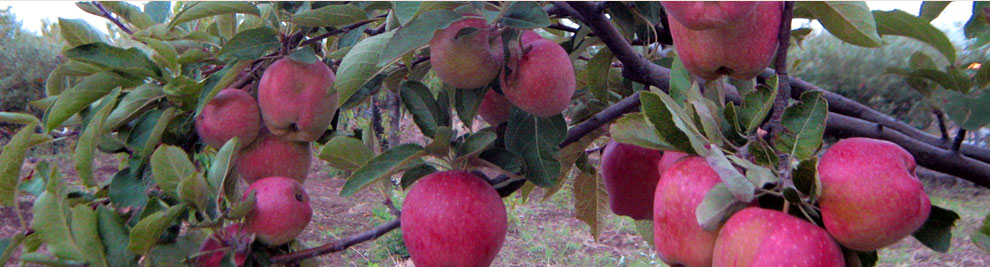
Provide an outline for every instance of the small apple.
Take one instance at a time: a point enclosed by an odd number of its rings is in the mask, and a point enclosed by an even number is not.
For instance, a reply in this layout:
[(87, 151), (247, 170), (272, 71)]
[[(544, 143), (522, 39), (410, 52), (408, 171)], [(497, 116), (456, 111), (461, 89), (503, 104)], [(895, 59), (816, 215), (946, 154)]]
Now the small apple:
[(418, 266), (490, 266), (505, 240), (507, 229), (507, 217), (504, 204), (495, 189), (480, 177), (464, 171), (445, 171), (430, 174), (417, 181), (409, 191), (403, 204), (400, 220), (403, 239), (414, 264)]
[(276, 61), (264, 71), (258, 86), (258, 100), (264, 123), (270, 132), (290, 140), (296, 141), (307, 142), (316, 140), (327, 130), (338, 107), (338, 93), (328, 94), (335, 80), (335, 74), (327, 65), (319, 61), (309, 64), (287, 57)]
[(274, 176), (261, 179), (251, 184), (245, 192), (243, 197), (247, 198), (249, 194), (254, 193), (256, 197), (256, 206), (244, 219), (244, 231), (256, 234), (256, 238), (260, 243), (270, 246), (278, 246), (289, 242), (296, 238), (308, 225), (312, 217), (312, 211), (309, 201), (309, 197), (300, 183), (291, 178)]
[(672, 265), (678, 264), (688, 266), (710, 266), (712, 262), (712, 250), (715, 243), (717, 232), (704, 230), (698, 223), (695, 211), (709, 190), (721, 182), (719, 176), (702, 157), (694, 156), (689, 156), (682, 159), (663, 172), (661, 177), (656, 187), (653, 215), (654, 223), (654, 242), (659, 258), (666, 263)]
[(750, 207), (733, 214), (727, 222), (722, 225), (715, 243), (712, 266), (818, 266), (827, 267), (834, 266), (838, 267), (846, 265), (840, 248), (823, 229), (809, 222), (779, 211), (754, 207)]
[[(430, 41), (431, 67), (440, 79), (446, 83), (457, 88), (471, 89), (482, 87), (495, 80), (504, 62), (501, 40), (487, 23), (485, 19), (469, 15), (469, 18), (455, 22), (446, 28), (436, 33)], [(474, 32), (470, 32), (464, 28), (474, 28)]]
[(221, 148), (232, 137), (239, 137), (239, 144), (249, 144), (256, 138), (261, 126), (261, 117), (257, 101), (250, 94), (243, 90), (232, 88), (222, 90), (204, 106), (201, 112), (195, 119), (195, 128), (202, 142), (217, 149)]
[(917, 230), (927, 220), (931, 207), (930, 201), (922, 185), (915, 172), (916, 164), (912, 155), (899, 146), (888, 141), (868, 138), (849, 138), (841, 140), (830, 147), (819, 161), (818, 170), (822, 187), (819, 203), (825, 228), (841, 244), (849, 248), (861, 251), (870, 251), (893, 244)]
[(658, 165), (663, 155), (661, 151), (640, 147), (635, 145), (622, 143), (612, 140), (605, 147), (601, 155), (600, 172), (608, 195), (610, 207), (615, 214), (628, 216), (636, 220), (650, 220), (653, 216), (653, 201), (656, 185), (661, 176)]

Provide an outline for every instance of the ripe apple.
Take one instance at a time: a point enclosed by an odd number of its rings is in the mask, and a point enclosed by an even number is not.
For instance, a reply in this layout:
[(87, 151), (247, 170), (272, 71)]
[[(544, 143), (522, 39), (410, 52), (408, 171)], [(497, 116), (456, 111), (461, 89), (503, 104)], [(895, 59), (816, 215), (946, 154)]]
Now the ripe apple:
[(656, 187), (653, 215), (654, 223), (654, 241), (659, 257), (666, 263), (672, 265), (678, 264), (688, 266), (710, 266), (712, 262), (712, 250), (715, 243), (717, 232), (704, 230), (698, 223), (695, 211), (710, 189), (722, 182), (718, 175), (703, 158), (696, 156), (689, 156), (682, 159), (663, 172), (661, 178)]
[(506, 97), (492, 90), (488, 90), (478, 107), (478, 114), (491, 125), (495, 126), (508, 120), (512, 106)]
[[(497, 76), (504, 61), (501, 40), (484, 19), (471, 16), (470, 17), (453, 23), (446, 28), (436, 33), (430, 41), (431, 67), (439, 78), (446, 83), (457, 88), (469, 89), (482, 87), (493, 81)], [(476, 28), (474, 32), (458, 34), (467, 27)]]
[(195, 119), (195, 127), (198, 134), (203, 143), (218, 149), (234, 136), (239, 137), (239, 144), (249, 144), (256, 138), (261, 126), (261, 117), (257, 101), (247, 91), (232, 88), (222, 90), (204, 106), (201, 112)]
[(661, 4), (668, 16), (674, 18), (688, 29), (695, 30), (704, 30), (725, 27), (739, 21), (749, 15), (756, 8), (756, 2), (730, 1), (662, 1)]
[(622, 143), (612, 140), (605, 147), (601, 155), (600, 172), (608, 195), (610, 207), (615, 214), (628, 216), (637, 220), (648, 220), (653, 218), (653, 199), (657, 183), (661, 176), (658, 165), (663, 154), (661, 151), (640, 147), (635, 145)]
[(292, 178), (274, 176), (261, 179), (251, 184), (245, 192), (243, 197), (247, 198), (250, 193), (254, 192), (256, 196), (256, 206), (244, 219), (244, 231), (256, 234), (256, 239), (263, 244), (271, 246), (278, 246), (292, 241), (304, 230), (311, 220), (312, 214), (308, 196), (301, 184)]
[(287, 140), (267, 132), (263, 129), (256, 141), (239, 152), (235, 162), (235, 170), (244, 181), (250, 184), (261, 178), (272, 176), (282, 176), (296, 179), (299, 183), (303, 183), (307, 177), (311, 162), (311, 150), (307, 142), (298, 142)]
[[(761, 73), (767, 66), (775, 54), (782, 9), (782, 2), (754, 2), (746, 4), (742, 3), (730, 4), (716, 8), (709, 8), (715, 3), (701, 4), (674, 4), (679, 7), (668, 11), (668, 20), (673, 41), (678, 55), (687, 70), (691, 73), (707, 80), (713, 80), (724, 74), (741, 80), (751, 79)], [(720, 17), (736, 20), (719, 27), (701, 30), (690, 29), (688, 25), (702, 28), (719, 23), (707, 22), (709, 18)], [(708, 13), (723, 14), (707, 16)], [(750, 8), (754, 9), (749, 12), (744, 12)], [(686, 16), (686, 19), (674, 15)], [(756, 7), (746, 7), (750, 4)]]
[(493, 187), (476, 175), (462, 171), (445, 171), (427, 175), (416, 182), (409, 191), (403, 204), (400, 220), (403, 238), (413, 263), (418, 266), (490, 266), (504, 242), (507, 230), (507, 217), (505, 207), (499, 195)]
[(713, 266), (844, 266), (845, 262), (841, 249), (823, 229), (809, 222), (776, 210), (772, 210), (755, 207), (750, 207), (733, 214), (720, 230), (715, 244)]
[(276, 61), (265, 70), (259, 82), (258, 93), (258, 100), (264, 123), (270, 132), (288, 139), (296, 141), (307, 142), (316, 140), (327, 130), (338, 107), (338, 93), (328, 94), (335, 79), (335, 75), (326, 64), (319, 61), (309, 64), (288, 58), (284, 58)]
[(862, 251), (870, 251), (890, 245), (916, 231), (927, 219), (932, 205), (915, 172), (916, 163), (914, 159), (906, 150), (895, 144), (888, 141), (866, 138), (849, 138), (841, 140), (830, 147), (819, 161), (818, 170), (822, 186), (822, 192), (819, 202), (825, 227), (832, 236), (841, 244), (849, 248)]
[(547, 117), (559, 114), (566, 110), (576, 89), (576, 79), (571, 61), (566, 51), (558, 44), (550, 40), (544, 39), (534, 32), (524, 33), (521, 38), (521, 49), (517, 47), (509, 48), (510, 56), (506, 68), (499, 77), (502, 91), (509, 101), (519, 108), (533, 115), (541, 117)]
[(237, 266), (242, 266), (246, 260), (248, 253), (250, 253), (250, 235), (242, 230), (242, 224), (232, 224), (213, 234), (203, 242), (200, 248), (201, 255), (196, 258), (196, 262), (203, 267), (217, 267), (222, 266), (222, 260), (231, 249), (234, 254), (234, 261)]
[(682, 159), (690, 155), (683, 152), (677, 151), (664, 151), (662, 156), (657, 167), (660, 174), (664, 173), (664, 172)]

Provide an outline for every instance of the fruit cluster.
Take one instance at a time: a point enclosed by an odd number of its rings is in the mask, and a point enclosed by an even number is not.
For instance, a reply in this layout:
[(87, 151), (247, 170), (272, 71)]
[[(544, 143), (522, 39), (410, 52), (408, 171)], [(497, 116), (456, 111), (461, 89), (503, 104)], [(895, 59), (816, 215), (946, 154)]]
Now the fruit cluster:
[(234, 166), (235, 174), (249, 185), (243, 196), (244, 200), (254, 193), (256, 206), (246, 216), (242, 224), (234, 224), (215, 234), (202, 245), (201, 252), (213, 251), (198, 258), (202, 266), (217, 266), (224, 256), (225, 248), (233, 248), (239, 265), (244, 262), (249, 242), (244, 242), (244, 237), (253, 234), (259, 243), (270, 246), (279, 246), (294, 240), (309, 224), (312, 214), (308, 195), (302, 186), (307, 176), (311, 162), (311, 149), (309, 143), (320, 137), (328, 128), (337, 109), (337, 94), (328, 94), (336, 76), (327, 65), (318, 61), (312, 63), (300, 62), (290, 56), (276, 61), (267, 68), (259, 81), (257, 102), (246, 90), (230, 88), (221, 91), (205, 105), (195, 122), (196, 131), (204, 144), (218, 149), (234, 137), (238, 137), (239, 145)]

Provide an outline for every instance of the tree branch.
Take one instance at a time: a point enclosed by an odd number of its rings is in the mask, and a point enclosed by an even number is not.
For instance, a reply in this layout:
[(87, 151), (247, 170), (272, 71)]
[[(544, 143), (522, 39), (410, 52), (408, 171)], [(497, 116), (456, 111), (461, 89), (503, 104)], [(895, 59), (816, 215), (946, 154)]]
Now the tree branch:
[(939, 108), (934, 108), (933, 112), (937, 120), (938, 125), (942, 136), (941, 135), (942, 140), (948, 140), (949, 138), (948, 130), (946, 126), (944, 112)]
[(349, 31), (384, 17), (386, 15), (380, 15), (370, 19), (369, 19), (352, 24), (339, 29), (334, 30), (306, 40), (301, 42), (298, 46), (305, 46), (319, 41), (338, 34), (345, 33)]
[(121, 29), (121, 30), (130, 35), (134, 32), (131, 30), (104, 8), (104, 6), (97, 1), (92, 1), (91, 4), (92, 4), (101, 12), (103, 17), (106, 18), (111, 21)]
[(957, 130), (957, 134), (951, 148), (951, 151), (955, 153), (959, 153), (961, 144), (962, 144), (965, 139), (966, 134), (966, 130), (961, 128)]
[(399, 227), (400, 223), (399, 219), (394, 219), (390, 221), (363, 232), (355, 235), (351, 236), (317, 247), (286, 254), (279, 255), (271, 258), (271, 263), (282, 263), (295, 262), (304, 259), (323, 255), (329, 253), (342, 251), (354, 245), (367, 241), (373, 240)]
[(787, 57), (790, 41), (790, 32), (794, 1), (785, 1), (782, 12), (777, 39), (778, 45), (775, 57), (774, 67), (778, 80), (778, 88), (773, 105), (770, 119), (766, 125), (769, 133), (766, 137), (772, 145), (774, 138), (781, 130), (781, 117), (791, 97), (790, 85), (787, 72)]

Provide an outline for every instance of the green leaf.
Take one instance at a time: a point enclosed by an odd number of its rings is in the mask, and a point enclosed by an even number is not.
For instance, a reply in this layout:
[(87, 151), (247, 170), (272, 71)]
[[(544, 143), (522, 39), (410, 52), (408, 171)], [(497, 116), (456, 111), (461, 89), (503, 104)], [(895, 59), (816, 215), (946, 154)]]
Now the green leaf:
[(177, 13), (175, 17), (169, 24), (168, 28), (170, 29), (174, 27), (178, 24), (202, 18), (218, 15), (235, 13), (248, 14), (260, 16), (260, 12), (254, 4), (247, 2), (237, 2), (232, 1), (228, 2), (197, 2)]
[(123, 49), (103, 43), (91, 43), (78, 46), (65, 52), (66, 56), (71, 59), (135, 75), (142, 77), (148, 77), (157, 78), (161, 77), (161, 71), (155, 63), (149, 59), (145, 53), (136, 48)]
[(896, 35), (908, 37), (928, 44), (934, 47), (947, 58), (950, 64), (955, 64), (956, 56), (956, 52), (952, 42), (948, 38), (946, 34), (933, 26), (923, 18), (916, 17), (908, 13), (901, 10), (883, 11), (872, 11), (876, 21), (876, 26), (879, 34), (884, 35)]
[(105, 134), (103, 124), (111, 110), (114, 108), (120, 93), (120, 89), (114, 89), (110, 94), (106, 96), (96, 110), (98, 110), (90, 119), (80, 136), (73, 151), (73, 156), (74, 166), (77, 172), (78, 177), (84, 186), (89, 187), (95, 186), (93, 178), (93, 156), (98, 138)]
[(144, 171), (143, 167), (133, 169), (129, 167), (117, 172), (111, 180), (108, 192), (108, 195), (111, 202), (122, 207), (132, 206), (133, 207), (139, 207), (148, 201), (148, 197), (145, 193), (149, 186), (146, 182), (142, 180), (142, 175)]
[(420, 5), (416, 12), (413, 16), (413, 18), (417, 17), (425, 13), (430, 11), (444, 9), (449, 10), (453, 10), (458, 7), (464, 4), (466, 2), (458, 1), (423, 1)]
[(0, 239), (0, 262), (8, 262), (13, 253), (19, 249), (21, 245), (22, 241), (24, 241), (25, 237), (23, 233), (15, 233), (12, 237), (8, 238)]
[(976, 47), (984, 45), (990, 41), (990, 21), (987, 20), (986, 12), (986, 8), (990, 8), (990, 2), (984, 1), (974, 1), (973, 3), (971, 16), (964, 26), (964, 36), (970, 39), (977, 38), (976, 42), (970, 47)]
[(164, 23), (168, 18), (171, 12), (171, 2), (167, 1), (150, 1), (144, 5), (144, 12), (150, 17), (153, 22), (158, 23)]
[(393, 147), (372, 159), (366, 164), (354, 172), (347, 180), (340, 193), (341, 196), (350, 196), (372, 183), (385, 178), (397, 172), (411, 162), (427, 154), (423, 147), (416, 144), (404, 144)]
[(437, 129), (436, 134), (432, 138), (433, 140), (425, 146), (425, 150), (431, 154), (435, 155), (439, 157), (447, 157), (450, 151), (451, 141), (453, 137), (453, 131), (450, 127), (446, 126), (442, 126)]
[(465, 158), (472, 157), (479, 154), (496, 140), (498, 136), (494, 132), (486, 131), (479, 131), (466, 138), (464, 142), (459, 144), (456, 151), (457, 158), (454, 161), (459, 161)]
[(131, 230), (129, 238), (129, 243), (127, 248), (130, 252), (141, 255), (145, 254), (158, 243), (159, 238), (169, 225), (182, 213), (186, 210), (186, 204), (180, 204), (169, 207), (167, 211), (158, 211), (140, 220)]
[(225, 216), (227, 219), (236, 220), (243, 218), (247, 215), (255, 208), (257, 200), (256, 193), (255, 191), (250, 191), (244, 199), (236, 203)]
[(660, 138), (657, 132), (657, 128), (651, 123), (643, 113), (627, 113), (610, 125), (609, 131), (612, 138), (621, 143), (632, 144), (642, 147), (658, 150), (676, 150), (676, 148)]
[(338, 169), (349, 171), (355, 171), (375, 156), (373, 152), (361, 142), (362, 141), (352, 137), (342, 136), (337, 136), (327, 142), (320, 150), (318, 157), (324, 160), (331, 166)]
[(433, 98), (433, 94), (427, 86), (417, 81), (405, 81), (400, 86), (400, 94), (402, 101), (406, 108), (413, 116), (414, 121), (424, 135), (431, 137), (435, 135), (438, 127), (443, 126), (450, 126), (449, 119), (444, 120), (450, 114), (443, 114), (439, 103)]
[(697, 138), (702, 136), (692, 123), (684, 121), (685, 118), (691, 119), (686, 114), (681, 107), (677, 105), (671, 97), (665, 94), (659, 94), (651, 92), (640, 92), (641, 109), (649, 121), (653, 124), (663, 140), (675, 147), (679, 151), (684, 151), (690, 154), (697, 154), (696, 149), (699, 145), (694, 144), (701, 142)]
[(827, 1), (823, 2), (797, 2), (794, 9), (805, 8), (813, 14), (830, 33), (841, 40), (860, 46), (869, 47), (878, 47), (882, 45), (882, 41), (877, 31), (877, 24), (866, 3), (861, 1), (848, 2), (834, 1)]
[(806, 92), (800, 96), (801, 102), (785, 109), (781, 119), (781, 123), (784, 129), (776, 139), (776, 148), (780, 151), (785, 152), (792, 155), (799, 160), (804, 160), (813, 157), (822, 144), (822, 140), (824, 133), (828, 110), (828, 103), (824, 98), (822, 92)]
[(547, 27), (550, 25), (550, 20), (548, 15), (538, 3), (534, 2), (513, 2), (500, 20), (500, 22), (509, 27), (524, 29), (529, 29)]
[(561, 114), (547, 118), (543, 118), (531, 115), (517, 108), (513, 108), (509, 116), (507, 129), (505, 135), (505, 148), (522, 156), (525, 167), (526, 178), (533, 183), (542, 187), (552, 187), (557, 183), (556, 178), (561, 167), (555, 157), (559, 149), (558, 145), (566, 138), (566, 122)]
[(292, 18), (293, 23), (304, 26), (319, 27), (333, 27), (337, 28), (366, 20), (368, 19), (365, 11), (353, 5), (347, 4), (341, 5), (328, 5), (320, 8), (296, 13)]
[(435, 31), (441, 29), (448, 27), (451, 23), (462, 17), (455, 12), (448, 10), (434, 10), (426, 13), (414, 20), (410, 22), (405, 26), (396, 30), (394, 37), (389, 40), (377, 62), (377, 67), (383, 67), (388, 63), (397, 58), (407, 53), (425, 45), (431, 40)]
[[(50, 187), (37, 198), (32, 209), (33, 217), (31, 223), (31, 227), (39, 237), (49, 251), (55, 256), (61, 259), (77, 261), (86, 261), (88, 256), (84, 254), (84, 250), (76, 242), (71, 231), (70, 225), (71, 219), (69, 216), (71, 214), (64, 194), (59, 189)], [(59, 181), (54, 181), (49, 184), (57, 184)]]
[(138, 29), (144, 29), (149, 27), (155, 23), (149, 15), (141, 11), (141, 9), (134, 5), (123, 1), (99, 1), (102, 6), (113, 13), (118, 15), (118, 17), (134, 26)]
[(99, 42), (103, 44), (107, 42), (106, 36), (102, 33), (92, 27), (89, 23), (82, 19), (67, 19), (59, 17), (59, 26), (61, 35), (68, 43), (70, 47), (75, 47), (80, 45)]
[(247, 30), (238, 33), (229, 40), (218, 53), (219, 58), (226, 61), (233, 60), (251, 60), (259, 58), (267, 53), (268, 51), (279, 47), (280, 43), (277, 37), (277, 32), (273, 29), (269, 27), (261, 27), (253, 29)]
[(741, 202), (736, 199), (729, 190), (724, 183), (719, 183), (707, 191), (702, 201), (697, 207), (695, 211), (697, 221), (702, 228), (708, 231), (717, 231), (720, 226), (732, 215), (736, 212), (745, 208), (750, 204)]
[(793, 181), (796, 189), (800, 191), (802, 194), (813, 197), (819, 195), (818, 193), (821, 189), (819, 185), (820, 183), (817, 172), (817, 158), (812, 157), (812, 158), (806, 160), (802, 160), (794, 170), (792, 173)]
[(420, 165), (405, 171), (402, 176), (400, 180), (400, 184), (403, 189), (407, 189), (415, 183), (419, 179), (425, 176), (437, 171), (437, 169), (431, 165)]
[(240, 197), (235, 191), (236, 179), (230, 179), (230, 170), (233, 166), (234, 158), (241, 145), (238, 137), (233, 137), (224, 144), (217, 152), (207, 172), (207, 181), (211, 189), (219, 196), (221, 192), (229, 199), (237, 199)]
[(953, 121), (957, 123), (961, 128), (969, 130), (977, 130), (985, 125), (990, 124), (990, 93), (982, 93), (978, 96), (972, 97), (953, 91), (947, 91), (947, 97), (948, 103), (945, 107), (945, 111)]
[(924, 1), (921, 6), (918, 17), (925, 20), (929, 22), (938, 17), (947, 6), (951, 2), (947, 1)]
[[(147, 159), (153, 151), (160, 143), (161, 137), (165, 130), (167, 125), (169, 124), (176, 114), (176, 108), (171, 107), (162, 112), (157, 118), (151, 128), (142, 128), (148, 130), (143, 132), (133, 131), (130, 136), (140, 135), (144, 137), (143, 142), (138, 142), (142, 139), (132, 139), (139, 141), (133, 145), (138, 145), (140, 149), (136, 148), (131, 160), (135, 160), (142, 162)], [(146, 125), (151, 125), (149, 120)]]
[(654, 241), (654, 237), (653, 220), (634, 220), (634, 224), (637, 231), (640, 235), (651, 247), (655, 247)]
[(741, 106), (738, 110), (737, 116), (744, 135), (752, 134), (761, 124), (772, 109), (777, 92), (777, 76), (774, 75), (765, 82), (771, 87), (758, 86), (752, 91), (745, 95)]
[(77, 84), (60, 95), (48, 113), (47, 119), (45, 123), (45, 131), (48, 132), (58, 127), (67, 119), (85, 108), (95, 101), (103, 97), (117, 87), (133, 87), (139, 85), (141, 81), (126, 78), (112, 71), (105, 71), (87, 77)]
[(669, 84), (670, 84), (670, 97), (677, 103), (682, 103), (686, 101), (687, 95), (691, 87), (693, 81), (690, 74), (679, 57), (675, 57), (671, 65), (671, 76)]
[(100, 237), (106, 250), (108, 264), (115, 267), (122, 266), (132, 266), (137, 264), (136, 256), (126, 249), (129, 243), (129, 231), (125, 225), (125, 221), (114, 211), (106, 206), (101, 205), (97, 207), (97, 223)]
[(152, 57), (157, 63), (164, 65), (173, 70), (178, 70), (178, 52), (171, 44), (157, 39), (146, 37), (136, 36), (135, 38), (143, 42), (149, 47), (153, 49), (156, 53)]
[(367, 38), (355, 44), (348, 54), (344, 56), (338, 68), (337, 79), (332, 87), (340, 94), (339, 103), (346, 103), (352, 95), (379, 72), (383, 69), (376, 66), (380, 56), (385, 49), (385, 45), (389, 42), (395, 32), (391, 31)]
[(6, 206), (10, 206), (14, 204), (16, 191), (20, 180), (20, 173), (29, 143), (31, 137), (38, 123), (30, 123), (15, 134), (3, 148), (2, 152), (0, 152), (0, 204)]
[(608, 103), (608, 73), (611, 68), (611, 64), (614, 56), (609, 49), (599, 49), (597, 53), (589, 60), (587, 64), (586, 77), (589, 89), (598, 100), (604, 103)]
[(40, 124), (40, 120), (33, 115), (25, 113), (15, 112), (0, 112), (0, 122), (16, 124), (25, 124), (25, 125), (34, 123), (35, 124)]
[(975, 79), (975, 84), (977, 87), (984, 88), (990, 83), (990, 65), (990, 61), (986, 62), (982, 62), (981, 66), (988, 66), (986, 67), (982, 67), (978, 69), (974, 77)]
[(182, 201), (193, 206), (196, 210), (205, 211), (207, 207), (207, 204), (211, 197), (211, 189), (201, 173), (195, 172), (185, 177), (179, 182), (177, 190), (178, 192), (178, 198)]
[(607, 215), (609, 211), (608, 204), (608, 197), (603, 180), (597, 173), (592, 174), (580, 172), (574, 180), (573, 189), (575, 217), (589, 226), (592, 237), (597, 241), (600, 234), (603, 230)]
[(474, 118), (477, 114), (478, 109), (485, 95), (490, 89), (486, 87), (487, 88), (467, 89), (461, 89), (455, 90), (454, 99), (454, 107), (458, 117), (468, 128), (472, 127)]
[(81, 251), (87, 259), (87, 262), (92, 266), (106, 266), (106, 256), (104, 253), (105, 249), (99, 234), (97, 214), (95, 210), (90, 209), (86, 203), (73, 206), (72, 211), (71, 230), (73, 237), (79, 245)]
[(950, 246), (950, 242), (952, 238), (952, 233), (951, 229), (960, 218), (958, 214), (951, 210), (932, 205), (930, 213), (928, 218), (922, 226), (911, 235), (927, 247), (933, 250), (944, 253), (949, 251)]
[(123, 97), (120, 102), (107, 117), (103, 125), (103, 132), (109, 132), (115, 130), (141, 114), (147, 108), (151, 107), (151, 104), (160, 99), (164, 96), (162, 86), (152, 83), (146, 83), (137, 87)]
[(517, 153), (508, 150), (504, 148), (495, 147), (483, 151), (479, 156), (479, 158), (489, 162), (508, 172), (514, 173), (518, 173), (523, 169), (524, 165), (522, 156)]
[(720, 179), (736, 200), (742, 203), (749, 203), (754, 199), (756, 190), (755, 185), (737, 169), (732, 164), (719, 147), (713, 147), (704, 156), (705, 160), (715, 172), (719, 175)]
[(152, 155), (150, 162), (154, 179), (155, 182), (164, 193), (174, 198), (178, 197), (177, 191), (177, 186), (182, 179), (187, 177), (196, 172), (195, 167), (189, 159), (187, 154), (180, 148), (175, 146), (165, 144), (158, 147)]

